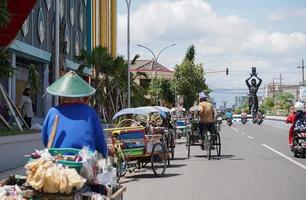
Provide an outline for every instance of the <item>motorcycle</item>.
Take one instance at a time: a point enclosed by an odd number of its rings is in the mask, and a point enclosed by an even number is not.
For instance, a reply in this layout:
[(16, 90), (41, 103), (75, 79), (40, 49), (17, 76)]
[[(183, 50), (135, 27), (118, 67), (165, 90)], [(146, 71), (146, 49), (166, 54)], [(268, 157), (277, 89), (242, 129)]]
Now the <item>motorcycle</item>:
[(306, 132), (302, 132), (296, 131), (294, 133), (293, 143), (292, 141), (292, 147), (291, 151), (293, 152), (295, 157), (305, 158), (306, 150)]
[(264, 117), (261, 113), (258, 113), (257, 116), (257, 124), (260, 125), (262, 124)]
[(227, 121), (227, 125), (230, 126), (233, 124), (232, 119), (233, 118), (228, 118)]
[(247, 120), (247, 114), (245, 113), (241, 113), (241, 120), (242, 124), (246, 124)]

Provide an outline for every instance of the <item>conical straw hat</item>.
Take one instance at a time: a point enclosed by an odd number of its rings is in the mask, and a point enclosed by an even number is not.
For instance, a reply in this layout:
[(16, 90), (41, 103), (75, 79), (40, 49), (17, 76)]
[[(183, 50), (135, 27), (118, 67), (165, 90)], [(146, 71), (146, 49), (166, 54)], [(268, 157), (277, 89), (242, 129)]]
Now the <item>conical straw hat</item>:
[(89, 96), (95, 93), (96, 89), (95, 89), (85, 81), (78, 75), (73, 71), (69, 71), (63, 76), (48, 87), (46, 88), (47, 92), (51, 94), (56, 96), (71, 97), (82, 97)]

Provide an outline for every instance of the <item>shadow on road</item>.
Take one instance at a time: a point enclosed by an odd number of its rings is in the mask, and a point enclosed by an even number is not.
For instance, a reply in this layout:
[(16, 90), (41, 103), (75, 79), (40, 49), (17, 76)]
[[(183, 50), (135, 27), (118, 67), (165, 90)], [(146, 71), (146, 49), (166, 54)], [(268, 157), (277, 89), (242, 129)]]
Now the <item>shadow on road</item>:
[(178, 168), (186, 166), (186, 164), (171, 164), (170, 162), (170, 167), (168, 168)]
[[(177, 161), (190, 159), (187, 157), (181, 157), (179, 158), (175, 158), (172, 160)], [(171, 160), (170, 159), (170, 161), (171, 161)]]
[[(225, 160), (223, 159), (232, 160), (245, 160), (242, 158), (235, 158), (234, 159), (235, 155), (220, 155), (220, 157), (216, 156), (218, 155), (213, 155), (212, 154), (211, 159), (216, 160)], [(193, 157), (200, 158), (207, 158), (206, 155), (196, 155)]]
[(125, 183), (140, 181), (142, 179), (161, 179), (168, 178), (181, 175), (182, 174), (167, 174), (167, 171), (164, 176), (160, 177), (156, 177), (153, 173), (149, 174), (138, 174), (125, 176), (122, 180), (121, 178), (120, 183), (122, 184), (127, 184)]

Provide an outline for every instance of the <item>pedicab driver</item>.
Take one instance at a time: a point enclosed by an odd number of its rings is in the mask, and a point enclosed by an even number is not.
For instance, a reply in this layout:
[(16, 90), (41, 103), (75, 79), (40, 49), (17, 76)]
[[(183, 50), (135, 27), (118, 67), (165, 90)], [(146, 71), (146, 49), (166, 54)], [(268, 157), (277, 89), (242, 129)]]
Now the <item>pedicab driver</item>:
[(211, 134), (215, 134), (217, 132), (215, 124), (215, 110), (212, 104), (207, 100), (207, 96), (203, 93), (205, 92), (201, 92), (200, 94), (199, 92), (199, 102), (200, 100), (199, 107), (199, 119), (200, 117), (199, 124), (199, 128), (202, 141), (204, 140), (204, 134), (206, 134), (208, 130)]
[(53, 137), (52, 147), (59, 148), (74, 148), (81, 149), (86, 146), (93, 151), (98, 150), (105, 158), (108, 153), (107, 145), (104, 137), (103, 130), (100, 124), (100, 121), (94, 109), (85, 104), (84, 98), (94, 94), (96, 90), (92, 87), (73, 71), (70, 71), (47, 88), (47, 92), (53, 95), (61, 97), (61, 106), (50, 108), (44, 122), (41, 134), (44, 145), (47, 146), (50, 141), (49, 141), (52, 130), (55, 125), (55, 121), (58, 121), (56, 131)]

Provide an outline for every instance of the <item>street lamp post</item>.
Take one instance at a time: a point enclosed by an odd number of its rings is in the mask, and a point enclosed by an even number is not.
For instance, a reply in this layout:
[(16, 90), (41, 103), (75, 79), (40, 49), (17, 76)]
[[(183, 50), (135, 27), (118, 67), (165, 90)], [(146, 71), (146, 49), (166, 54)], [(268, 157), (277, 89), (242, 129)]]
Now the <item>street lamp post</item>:
[[(137, 44), (137, 46), (147, 49), (153, 56), (154, 60), (153, 58), (153, 65), (151, 66), (155, 67), (157, 63), (158, 59), (162, 52), (171, 47), (175, 46), (177, 44), (173, 43), (175, 44), (172, 44), (163, 48), (164, 49), (160, 50), (158, 54), (157, 53), (157, 57), (151, 49), (143, 45), (139, 44)], [(157, 67), (155, 70), (155, 80), (157, 77)], [(157, 101), (157, 98), (154, 100)], [(155, 102), (156, 104), (158, 103), (156, 102)], [(152, 82), (152, 79), (151, 80)]]
[[(153, 66), (155, 66), (158, 60), (158, 59), (162, 52), (171, 47), (175, 46), (177, 44), (174, 44), (176, 43), (172, 44), (163, 48), (164, 49), (160, 50), (158, 54), (156, 55), (158, 56), (155, 55), (153, 51), (149, 48), (140, 44), (137, 44), (137, 46), (147, 49), (153, 56), (154, 60), (153, 61)], [(155, 79), (157, 75), (157, 69), (155, 69)]]
[(131, 105), (131, 98), (130, 83), (131, 85), (130, 80), (130, 8), (131, 0), (126, 0), (127, 10), (127, 54), (128, 70), (128, 96), (127, 94), (128, 98), (128, 107), (132, 106)]

